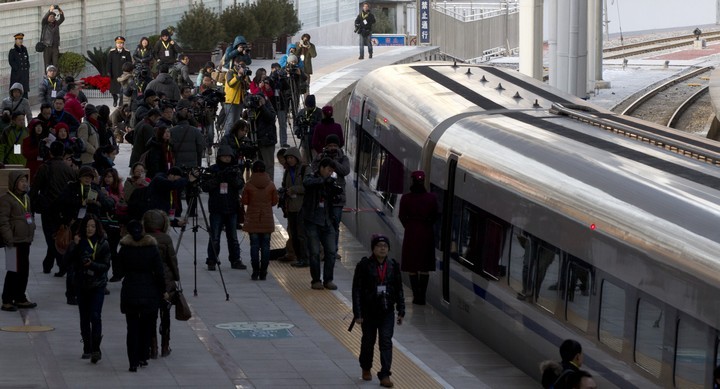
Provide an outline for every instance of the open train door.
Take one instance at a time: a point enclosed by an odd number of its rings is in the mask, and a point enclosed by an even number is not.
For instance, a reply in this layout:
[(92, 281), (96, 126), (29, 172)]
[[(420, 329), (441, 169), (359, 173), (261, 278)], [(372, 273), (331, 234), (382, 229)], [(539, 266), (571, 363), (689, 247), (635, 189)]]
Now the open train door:
[(452, 243), (452, 225), (455, 191), (455, 182), (458, 159), (457, 154), (452, 154), (448, 160), (447, 185), (447, 189), (444, 194), (443, 205), (441, 237), (442, 257), (442, 295), (445, 303), (450, 303), (450, 270)]

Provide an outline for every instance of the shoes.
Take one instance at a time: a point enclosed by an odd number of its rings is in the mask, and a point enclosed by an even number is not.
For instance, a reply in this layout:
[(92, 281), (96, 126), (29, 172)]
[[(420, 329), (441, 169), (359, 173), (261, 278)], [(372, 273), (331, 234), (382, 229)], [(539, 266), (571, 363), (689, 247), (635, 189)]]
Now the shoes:
[(284, 143), (280, 146), (283, 148), (288, 148), (291, 146), (287, 143)]
[(238, 269), (243, 270), (247, 269), (247, 266), (240, 261), (236, 261), (231, 263), (231, 268), (234, 269)]
[(55, 273), (54, 276), (55, 277), (64, 277), (66, 273), (66, 271), (62, 270), (60, 271)]
[(256, 281), (257, 281), (259, 277), (259, 273), (257, 272), (253, 272), (251, 275), (251, 280)]
[(137, 372), (137, 366), (130, 366), (128, 370), (130, 372)]
[(390, 380), (389, 376), (385, 376), (387, 377), (383, 377), (380, 381), (380, 386), (389, 388), (394, 386), (393, 382)]
[(109, 282), (118, 282), (122, 280), (122, 277), (119, 276), (114, 274), (109, 280)]
[(81, 359), (90, 359), (92, 354), (90, 353), (86, 353), (84, 352), (81, 357)]
[(315, 290), (323, 290), (324, 288), (322, 282), (318, 281), (311, 283), (311, 288)]
[(91, 363), (95, 364), (102, 359), (102, 355), (100, 351), (93, 351), (91, 355)]
[(362, 375), (362, 379), (365, 381), (371, 381), (372, 379), (372, 375), (371, 370), (364, 370), (363, 368)]
[(369, 58), (372, 59), (373, 58), (373, 54), (371, 53), (369, 53)]
[(330, 290), (336, 290), (338, 289), (337, 285), (332, 282), (333, 281), (328, 281), (323, 284), (324, 288)]
[(363, 60), (365, 58), (363, 56), (359, 56), (358, 58), (359, 60)]
[(110, 291), (106, 288), (105, 287), (104, 294), (106, 295), (110, 295)]
[(77, 298), (73, 297), (69, 297), (68, 299), (67, 297), (67, 304), (70, 305), (78, 305)]
[(293, 267), (300, 268), (310, 267), (309, 266), (309, 264), (305, 261), (299, 261), (290, 265)]
[(207, 270), (210, 271), (215, 271), (216, 269), (216, 265), (214, 264), (208, 264), (207, 266)]
[(261, 271), (259, 275), (259, 280), (264, 280), (262, 281), (266, 280), (267, 276), (267, 272), (265, 271)]
[(172, 351), (173, 350), (168, 347), (163, 346), (161, 352), (161, 357), (166, 357), (170, 355)]
[(16, 302), (15, 305), (17, 308), (24, 309), (28, 309), (37, 307), (37, 304), (33, 302), (29, 301), (26, 301), (22, 302)]
[(139, 362), (139, 367), (143, 367), (148, 366), (148, 361), (146, 360), (142, 360), (140, 361)]
[(2, 307), (1, 305), (0, 310), (4, 311), (13, 312), (17, 311), (18, 309), (15, 305), (8, 303), (6, 304), (2, 304)]

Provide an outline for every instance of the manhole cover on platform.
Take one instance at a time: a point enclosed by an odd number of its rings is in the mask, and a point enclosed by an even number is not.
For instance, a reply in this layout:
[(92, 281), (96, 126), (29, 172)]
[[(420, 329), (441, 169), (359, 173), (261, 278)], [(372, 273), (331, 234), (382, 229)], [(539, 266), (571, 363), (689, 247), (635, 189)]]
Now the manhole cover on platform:
[(230, 323), (225, 323), (217, 324), (216, 328), (228, 330), (234, 338), (256, 338), (254, 339), (270, 338), (274, 339), (292, 337), (290, 330), (294, 325), (288, 323), (268, 322), (232, 322)]
[(0, 331), (13, 332), (46, 332), (54, 330), (54, 328), (49, 326), (28, 325), (26, 326), (8, 326), (0, 327)]

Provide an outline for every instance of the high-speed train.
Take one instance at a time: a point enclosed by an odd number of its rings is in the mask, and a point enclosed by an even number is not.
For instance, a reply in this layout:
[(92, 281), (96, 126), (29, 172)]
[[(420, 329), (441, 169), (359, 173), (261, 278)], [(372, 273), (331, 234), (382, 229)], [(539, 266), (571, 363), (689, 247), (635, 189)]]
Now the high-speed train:
[(540, 378), (539, 363), (548, 359), (559, 360), (558, 346), (565, 338), (575, 338), (583, 344), (585, 363), (602, 388), (710, 388), (713, 368), (720, 363), (718, 348), (720, 319), (720, 146), (714, 142), (597, 108), (514, 71), (487, 66), (455, 66), (451, 63), (419, 63), (378, 68), (360, 80), (349, 97), (346, 124), (346, 152), (352, 162), (354, 183), (347, 196), (353, 211), (343, 215), (344, 224), (366, 243), (371, 233), (382, 232), (391, 236), (395, 256), (399, 259), (404, 232), (397, 215), (401, 196), (409, 191), (411, 171), (426, 170), (429, 190), (437, 195), (442, 214), (436, 225), (436, 271), (432, 273), (427, 299), (435, 306), (532, 377)]

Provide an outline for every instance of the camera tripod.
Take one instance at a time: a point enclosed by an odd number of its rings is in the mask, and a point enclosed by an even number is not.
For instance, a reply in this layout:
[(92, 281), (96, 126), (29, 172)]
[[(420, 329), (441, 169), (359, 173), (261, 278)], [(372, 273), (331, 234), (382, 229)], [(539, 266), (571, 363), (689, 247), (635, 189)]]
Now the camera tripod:
[[(223, 288), (225, 293), (226, 301), (229, 301), (229, 294), (225, 282), (220, 261), (217, 260), (219, 255), (215, 246), (212, 242), (212, 230), (209, 226), (207, 215), (203, 203), (200, 199), (200, 194), (199, 183), (191, 183), (187, 190), (187, 195), (189, 199), (188, 204), (188, 208), (184, 219), (188, 221), (192, 219), (193, 245), (194, 286), (193, 295), (198, 297), (197, 286), (197, 234), (200, 228), (201, 228), (210, 234), (210, 245), (212, 248), (216, 262), (217, 269), (220, 275)], [(187, 223), (181, 229), (180, 235), (177, 242), (176, 249), (177, 253), (187, 227)], [(199, 225), (197, 208), (198, 203), (205, 224), (205, 228)], [(192, 170), (189, 174), (193, 174)]]

